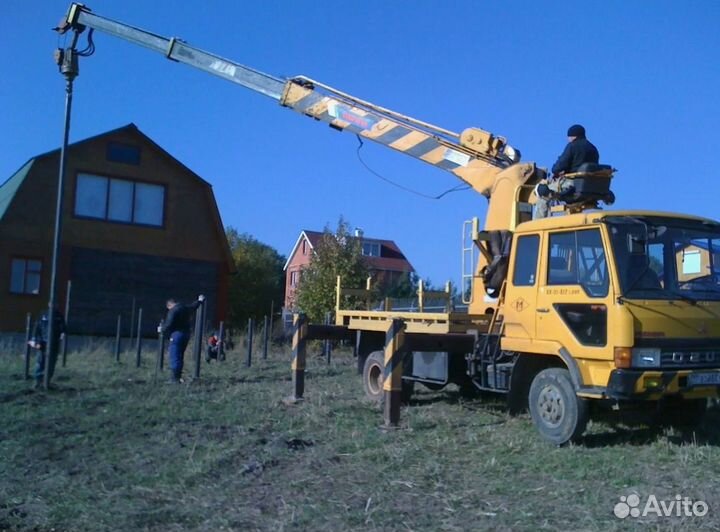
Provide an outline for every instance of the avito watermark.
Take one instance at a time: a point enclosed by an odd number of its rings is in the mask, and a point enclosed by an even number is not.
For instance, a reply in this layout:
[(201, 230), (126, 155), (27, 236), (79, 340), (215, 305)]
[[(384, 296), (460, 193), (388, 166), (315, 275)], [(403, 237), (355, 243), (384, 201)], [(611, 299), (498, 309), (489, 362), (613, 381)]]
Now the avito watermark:
[(635, 518), (652, 516), (661, 517), (704, 517), (709, 511), (709, 507), (707, 503), (700, 500), (694, 501), (688, 497), (683, 497), (677, 494), (674, 499), (666, 500), (659, 500), (654, 494), (650, 494), (643, 505), (641, 499), (637, 494), (632, 494), (628, 496), (621, 496), (620, 501), (615, 505), (613, 510), (616, 517), (623, 519), (629, 517)]

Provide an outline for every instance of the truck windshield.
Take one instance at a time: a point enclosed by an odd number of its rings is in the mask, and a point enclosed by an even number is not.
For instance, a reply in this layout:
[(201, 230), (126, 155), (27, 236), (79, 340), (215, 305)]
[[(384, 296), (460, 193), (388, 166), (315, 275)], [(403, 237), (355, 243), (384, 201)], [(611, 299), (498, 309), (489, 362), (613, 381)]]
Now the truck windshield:
[(720, 300), (720, 224), (678, 218), (646, 216), (640, 217), (614, 216), (603, 219), (608, 226), (620, 282), (621, 295), (630, 298), (657, 299), (681, 299), (692, 302), (700, 300)]

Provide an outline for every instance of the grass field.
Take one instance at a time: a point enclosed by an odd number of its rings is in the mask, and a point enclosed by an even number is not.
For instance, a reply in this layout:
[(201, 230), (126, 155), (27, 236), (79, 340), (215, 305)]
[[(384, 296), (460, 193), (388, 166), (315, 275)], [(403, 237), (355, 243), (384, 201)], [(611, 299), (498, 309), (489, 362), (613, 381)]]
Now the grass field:
[[(139, 370), (127, 354), (119, 366), (104, 352), (71, 353), (67, 368), (58, 368), (55, 391), (34, 392), (23, 378), (21, 357), (5, 353), (0, 360), (0, 530), (298, 530), (321, 531), (370, 530), (720, 530), (720, 497), (717, 486), (720, 475), (720, 413), (712, 409), (700, 431), (683, 434), (674, 429), (627, 428), (593, 420), (583, 443), (557, 449), (539, 440), (528, 416), (508, 417), (501, 401), (486, 398), (464, 399), (451, 389), (435, 393), (419, 387), (411, 406), (403, 408), (401, 429), (384, 431), (379, 407), (365, 402), (352, 355), (337, 353), (329, 367), (322, 359), (309, 355), (305, 402), (288, 407), (281, 401), (291, 390), (288, 349), (275, 349), (267, 361), (257, 360), (251, 370), (243, 366), (240, 353), (231, 353), (226, 363), (205, 365), (201, 382), (174, 386), (153, 382), (154, 366), (148, 358)], [(677, 495), (707, 502), (710, 511), (703, 517), (615, 517), (613, 509), (623, 495), (639, 494), (641, 510), (650, 495), (666, 503)]]

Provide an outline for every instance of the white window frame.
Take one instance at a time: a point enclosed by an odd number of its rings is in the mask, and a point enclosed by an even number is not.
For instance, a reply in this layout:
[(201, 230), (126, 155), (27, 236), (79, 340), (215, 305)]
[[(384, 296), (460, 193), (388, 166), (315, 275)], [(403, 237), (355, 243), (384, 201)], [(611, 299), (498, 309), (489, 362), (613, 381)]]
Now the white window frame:
[[(381, 257), (381, 244), (376, 242), (362, 242), (362, 255), (370, 257)], [(367, 249), (370, 252), (366, 252)]]

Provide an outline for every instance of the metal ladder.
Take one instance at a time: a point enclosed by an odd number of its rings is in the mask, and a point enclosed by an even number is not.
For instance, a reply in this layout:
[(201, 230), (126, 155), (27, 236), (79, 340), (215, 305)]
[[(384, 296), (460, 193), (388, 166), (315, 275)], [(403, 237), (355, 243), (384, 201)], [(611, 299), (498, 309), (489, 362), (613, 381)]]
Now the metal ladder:
[[(479, 342), (477, 352), (479, 356), (481, 388), (495, 390), (499, 389), (497, 380), (498, 376), (497, 368), (498, 356), (500, 352), (500, 344), (505, 324), (504, 316), (502, 310), (504, 302), (506, 285), (507, 281), (503, 281), (498, 298), (497, 308), (490, 321), (486, 335)], [(488, 381), (488, 368), (492, 366), (493, 380), (492, 387)]]
[(474, 220), (467, 220), (463, 222), (462, 247), (461, 295), (463, 304), (468, 304), (472, 303), (473, 287), (473, 281), (476, 263), (477, 252), (473, 237), (475, 224)]

